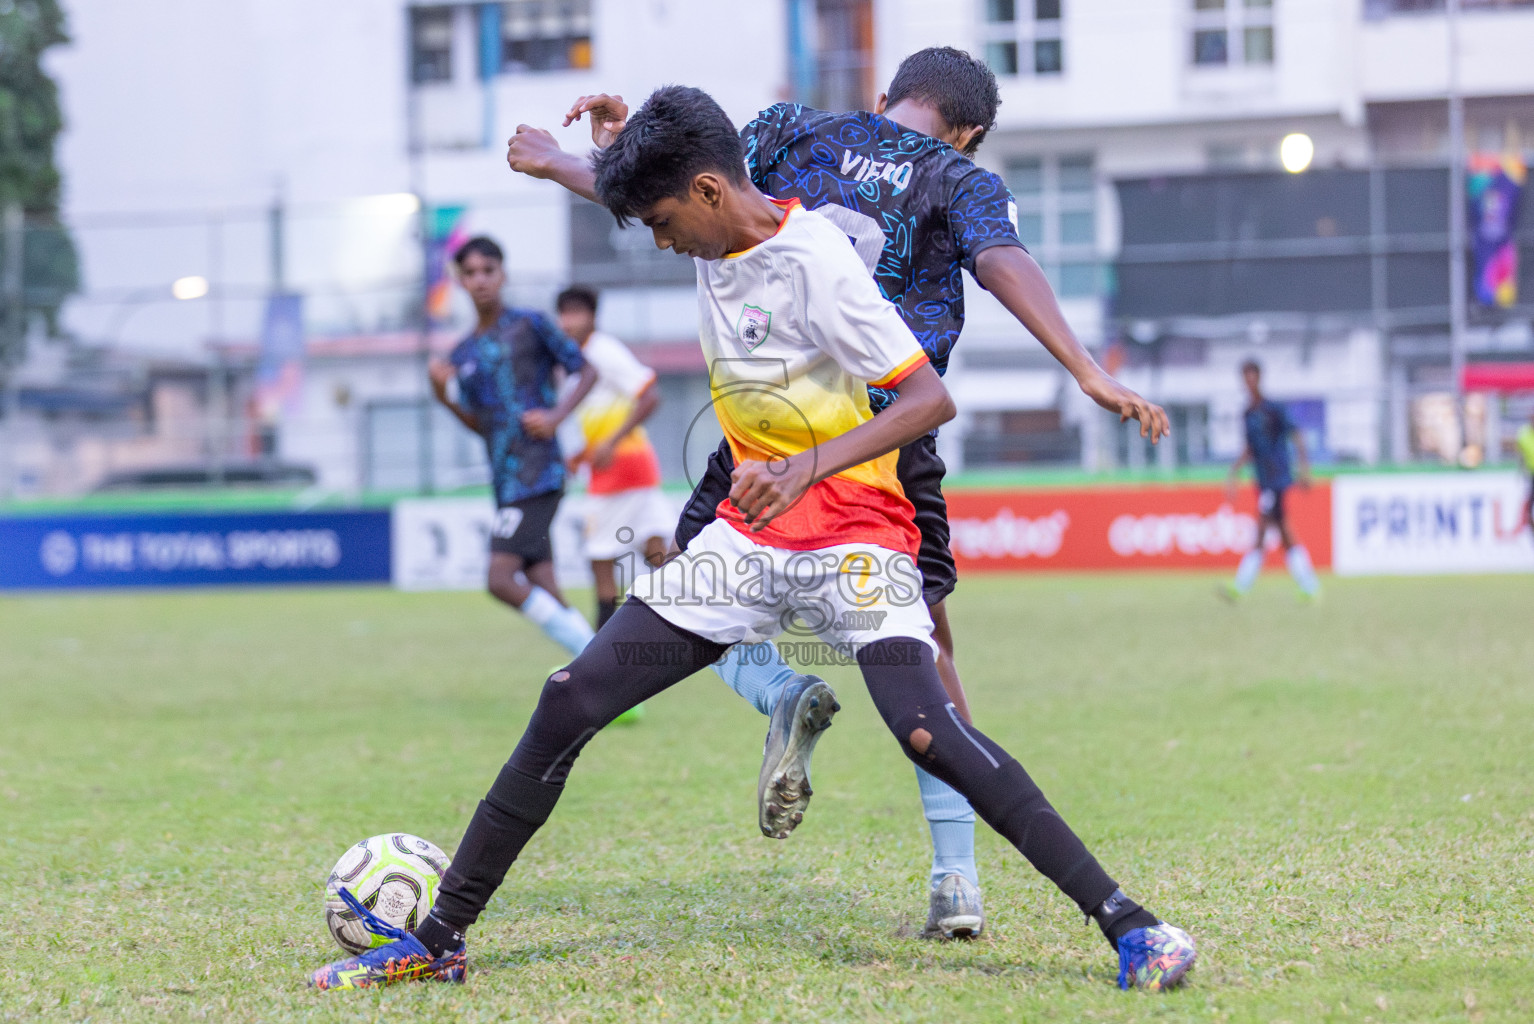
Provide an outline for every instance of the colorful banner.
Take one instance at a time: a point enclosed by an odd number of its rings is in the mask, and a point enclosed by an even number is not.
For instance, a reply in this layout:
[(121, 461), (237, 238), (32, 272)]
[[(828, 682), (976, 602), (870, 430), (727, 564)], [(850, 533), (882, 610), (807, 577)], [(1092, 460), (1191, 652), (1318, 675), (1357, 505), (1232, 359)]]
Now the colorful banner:
[(293, 415), (301, 411), (303, 373), (305, 358), (305, 339), (303, 327), (303, 298), (296, 294), (276, 294), (268, 297), (262, 324), (255, 387), (256, 412), (262, 423), (273, 424), (284, 415)]
[(0, 590), (123, 587), (237, 586), (332, 583), (387, 583), (390, 579), (390, 513), (384, 510), (319, 513), (237, 513), (50, 516), (0, 519)]
[(434, 206), (425, 210), (425, 225), (427, 232), (427, 276), (428, 280), (427, 315), (434, 325), (446, 324), (450, 316), (452, 288), (454, 281), (451, 269), (453, 255), (468, 240), (466, 206)]
[[(951, 491), (947, 493), (952, 547), (959, 573), (1038, 570), (1161, 569), (1231, 569), (1255, 541), (1257, 529), (1256, 495), (1251, 485), (1243, 485), (1234, 502), (1229, 500), (1223, 487), (1205, 486), (1151, 486), (1058, 490)], [(1330, 566), (1332, 542), (1330, 488), (1322, 482), (1306, 492), (1293, 487), (1285, 497), (1288, 520), (1318, 567)]]
[(1467, 183), (1469, 203), (1468, 221), (1473, 237), (1476, 299), (1483, 305), (1504, 308), (1512, 307), (1517, 302), (1518, 250), (1515, 238), (1522, 191), (1527, 172), (1522, 159), (1516, 155), (1493, 156), (1479, 155), (1472, 158)]

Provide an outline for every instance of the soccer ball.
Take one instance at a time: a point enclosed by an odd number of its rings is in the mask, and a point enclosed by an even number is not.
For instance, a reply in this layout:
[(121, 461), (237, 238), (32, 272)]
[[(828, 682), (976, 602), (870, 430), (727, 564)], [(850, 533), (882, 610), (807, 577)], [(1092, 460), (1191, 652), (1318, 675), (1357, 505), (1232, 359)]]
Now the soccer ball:
[(350, 847), (331, 871), (326, 884), (325, 917), (330, 934), (347, 953), (355, 955), (390, 941), (369, 931), (342, 899), (338, 890), (344, 886), (358, 901), (387, 923), (411, 932), (427, 915), (434, 902), (440, 881), (450, 861), (438, 847), (423, 839), (403, 832), (373, 836)]

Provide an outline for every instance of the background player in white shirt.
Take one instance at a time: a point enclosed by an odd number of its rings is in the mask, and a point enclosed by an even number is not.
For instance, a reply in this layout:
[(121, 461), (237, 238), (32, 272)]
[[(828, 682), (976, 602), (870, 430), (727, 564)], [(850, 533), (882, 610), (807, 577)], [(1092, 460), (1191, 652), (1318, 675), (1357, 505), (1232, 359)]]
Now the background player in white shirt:
[[(923, 351), (834, 224), (794, 202), (774, 203), (745, 175), (741, 143), (724, 111), (700, 90), (672, 86), (656, 91), (597, 163), (597, 192), (622, 225), (634, 217), (651, 229), (657, 245), (696, 258), (702, 347), (712, 361), (715, 403), (735, 458), (730, 495), (683, 555), (651, 574), (569, 667), (550, 676), (523, 738), (474, 815), (426, 920), (411, 933), (382, 923), (355, 899), (348, 906), (389, 943), (314, 972), (317, 988), (355, 988), (413, 980), (463, 981), (466, 971), (465, 930), (474, 923), (529, 840), (551, 816), (583, 745), (624, 710), (668, 688), (723, 655), (734, 643), (772, 639), (793, 621), (820, 621), (820, 636), (854, 653), (874, 703), (905, 754), (965, 795), (980, 815), (1096, 922), (1119, 958), (1121, 987), (1165, 988), (1180, 981), (1196, 959), (1192, 940), (1126, 897), (1014, 758), (958, 716), (937, 672), (932, 628), (913, 561), (921, 537), (894, 472), (897, 448), (951, 419), (955, 408)], [(900, 400), (876, 417), (869, 408), (868, 385), (896, 390)], [(719, 601), (696, 601), (701, 584)]]
[[(581, 448), (570, 460), (572, 470), (584, 464), (588, 470), (584, 547), (593, 572), (597, 604), (598, 630), (616, 610), (618, 588), (616, 561), (637, 552), (652, 566), (662, 563), (677, 514), (660, 490), (661, 474), (658, 459), (642, 425), (661, 404), (654, 371), (640, 362), (619, 339), (596, 329), (597, 292), (582, 286), (571, 286), (557, 296), (556, 307), (560, 329), (580, 346), (582, 356), (596, 371), (598, 381), (573, 414), (581, 434)], [(627, 584), (631, 584), (635, 566), (629, 563)]]

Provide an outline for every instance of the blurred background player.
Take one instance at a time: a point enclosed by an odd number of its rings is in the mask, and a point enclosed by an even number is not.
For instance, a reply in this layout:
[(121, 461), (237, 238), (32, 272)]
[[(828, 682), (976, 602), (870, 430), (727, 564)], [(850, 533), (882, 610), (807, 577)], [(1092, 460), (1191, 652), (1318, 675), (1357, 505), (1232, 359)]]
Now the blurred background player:
[(662, 562), (677, 517), (660, 489), (661, 471), (656, 454), (642, 425), (661, 405), (654, 371), (642, 364), (620, 340), (595, 328), (598, 297), (593, 289), (574, 285), (557, 296), (556, 307), (560, 329), (578, 344), (587, 363), (596, 372), (597, 382), (575, 411), (585, 447), (569, 460), (572, 467), (585, 464), (589, 469), (585, 554), (591, 563), (597, 607), (596, 628), (600, 628), (615, 611), (619, 589), (616, 573), (616, 560), (637, 550), (652, 567)]
[(1524, 509), (1525, 523), (1534, 531), (1534, 411), (1531, 411), (1529, 421), (1521, 426), (1516, 436), (1516, 444), (1525, 470), (1529, 475), (1529, 490)]
[[(984, 62), (952, 47), (930, 47), (905, 58), (873, 111), (833, 113), (785, 102), (763, 111), (741, 131), (748, 170), (757, 188), (779, 199), (795, 198), (829, 219), (847, 235), (884, 296), (894, 304), (941, 376), (962, 329), (965, 315), (961, 268), (968, 271), (1071, 373), (1084, 393), (1104, 408), (1141, 423), (1141, 434), (1155, 441), (1168, 430), (1165, 412), (1119, 383), (1098, 365), (1071, 331), (1044, 273), (1018, 239), (1015, 202), (1002, 180), (970, 159), (994, 124), (1000, 101), (995, 75)], [(796, 785), (797, 799), (774, 803), (773, 778), (805, 779), (816, 736), (800, 736), (786, 712), (808, 678), (797, 674), (774, 648), (741, 649), (715, 668), (733, 689), (772, 719), (760, 786), (762, 831), (769, 835), (787, 834), (807, 806), (810, 788)], [(974, 854), (975, 812), (956, 791), (918, 766), (916, 774), (933, 845), (928, 921), (922, 935), (932, 938), (974, 937), (983, 929), (984, 915)], [(933, 436), (925, 436), (902, 448), (896, 470), (922, 536), (918, 562), (939, 648), (938, 670), (961, 718), (971, 721), (967, 700), (954, 661), (954, 642), (944, 603), (957, 581), (941, 484), (946, 471)], [(593, 172), (586, 158), (562, 152), (550, 134), (522, 126), (508, 145), (508, 163), (515, 170), (556, 181), (593, 199)], [(722, 442), (682, 515), (675, 540), (682, 549), (713, 518), (731, 483), (732, 451)], [(595, 144), (606, 147), (622, 130), (629, 111), (620, 96), (582, 96), (566, 115), (565, 124), (589, 114)], [(871, 408), (878, 413), (895, 399), (887, 389), (870, 389)]]
[(1255, 583), (1265, 556), (1265, 542), (1269, 529), (1276, 529), (1284, 547), (1288, 569), (1307, 599), (1319, 597), (1320, 585), (1306, 547), (1297, 541), (1285, 515), (1285, 492), (1296, 481), (1291, 469), (1291, 440), (1299, 468), (1297, 481), (1302, 489), (1309, 489), (1310, 473), (1304, 439), (1283, 406), (1266, 398), (1261, 391), (1261, 369), (1258, 363), (1250, 359), (1240, 367), (1250, 402), (1244, 414), (1245, 447), (1231, 467), (1228, 491), (1233, 499), (1242, 468), (1249, 462), (1253, 463), (1258, 494), (1259, 523), (1254, 547), (1243, 556), (1234, 581), (1226, 585), (1220, 592), (1233, 601), (1245, 595)]
[[(490, 238), (476, 236), (464, 244), (454, 256), (460, 283), (473, 301), (478, 319), (474, 330), (455, 347), (447, 361), (435, 360), (428, 366), (433, 393), (467, 428), (484, 437), (498, 512), (491, 532), (487, 589), (491, 595), (518, 610), (573, 656), (581, 652), (593, 634), (587, 621), (564, 601), (555, 579), (549, 528), (564, 492), (565, 466), (554, 436), (558, 426), (591, 391), (597, 378), (576, 344), (539, 312), (505, 308), (500, 296), (505, 283), (502, 249)], [(578, 378), (556, 402), (555, 366)]]

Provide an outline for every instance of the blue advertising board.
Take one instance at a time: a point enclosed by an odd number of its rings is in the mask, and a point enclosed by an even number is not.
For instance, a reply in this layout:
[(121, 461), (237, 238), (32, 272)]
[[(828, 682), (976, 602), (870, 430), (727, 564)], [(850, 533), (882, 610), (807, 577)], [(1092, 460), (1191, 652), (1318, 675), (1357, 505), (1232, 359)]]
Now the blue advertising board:
[(333, 583), (388, 583), (391, 570), (390, 512), (384, 510), (309, 513), (301, 512), (86, 515), (0, 518), (0, 589), (56, 589), (60, 588), (234, 586)]

